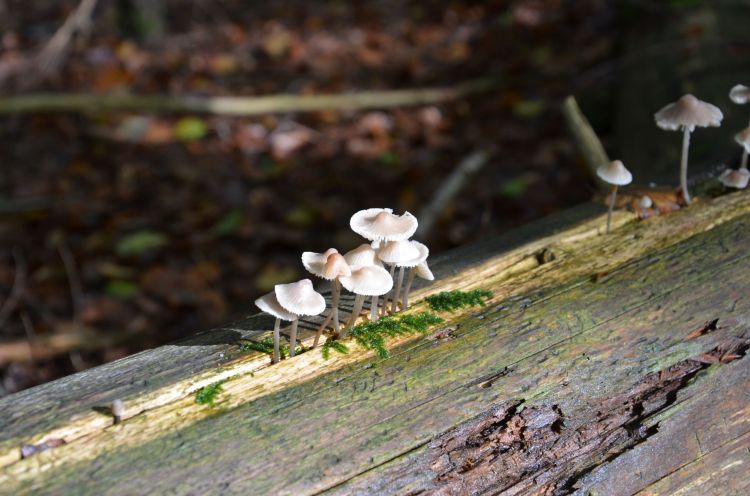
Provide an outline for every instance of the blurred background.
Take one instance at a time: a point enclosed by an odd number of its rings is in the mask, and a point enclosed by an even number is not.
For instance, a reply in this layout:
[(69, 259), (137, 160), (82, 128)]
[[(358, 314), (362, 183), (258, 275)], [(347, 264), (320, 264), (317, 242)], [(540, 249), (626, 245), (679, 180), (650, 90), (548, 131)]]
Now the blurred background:
[[(750, 108), (732, 105), (726, 95), (733, 84), (750, 82), (748, 1), (652, 0), (337, 1), (125, 0), (0, 0), (0, 96), (0, 162), (0, 396), (184, 337), (255, 309), (251, 301), (280, 283), (307, 277), (299, 260), (301, 251), (348, 250), (362, 242), (347, 226), (352, 213), (362, 208), (387, 206), (419, 216), (456, 169), (472, 169), (454, 198), (435, 206), (432, 226), (418, 235), (436, 253), (498, 233), (592, 198), (595, 188), (564, 125), (559, 102), (574, 93), (613, 158), (622, 158), (640, 184), (676, 184), (680, 135), (656, 130), (652, 113), (687, 91), (720, 106), (727, 116), (723, 129), (695, 133), (691, 170), (695, 179), (713, 174), (725, 163), (735, 166), (740, 151), (731, 138), (750, 119)], [(248, 96), (290, 93), (308, 95), (432, 87), (451, 88), (479, 78), (489, 81), (489, 90), (433, 104), (359, 110), (336, 109), (242, 117), (188, 113), (159, 114), (149, 107), (128, 112), (52, 112), (7, 113), (8, 100), (21, 95), (56, 92), (96, 95)]]

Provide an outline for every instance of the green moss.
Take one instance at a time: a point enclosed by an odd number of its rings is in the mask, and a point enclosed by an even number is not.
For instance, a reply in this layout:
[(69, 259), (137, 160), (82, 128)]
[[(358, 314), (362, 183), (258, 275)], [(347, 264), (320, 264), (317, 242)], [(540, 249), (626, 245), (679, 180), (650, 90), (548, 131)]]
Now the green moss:
[(382, 358), (387, 358), (389, 354), (385, 346), (386, 338), (417, 333), (425, 333), (429, 330), (430, 326), (442, 323), (443, 319), (430, 312), (423, 312), (416, 314), (410, 314), (401, 316), (395, 315), (384, 317), (375, 322), (366, 322), (356, 325), (349, 331), (349, 335), (363, 348), (373, 350)]
[[(273, 337), (268, 337), (260, 341), (245, 340), (239, 342), (240, 350), (245, 352), (256, 351), (270, 355), (273, 354)], [(280, 343), (280, 358), (283, 359), (289, 356), (289, 346), (284, 343)], [(310, 350), (300, 345), (295, 348), (295, 354), (298, 355)]]
[(492, 297), (493, 293), (487, 290), (478, 289), (467, 291), (456, 290), (447, 292), (442, 292), (428, 296), (425, 300), (433, 311), (452, 311), (467, 306), (485, 305), (484, 300)]
[(341, 342), (334, 339), (328, 338), (321, 348), (321, 352), (324, 359), (329, 359), (330, 357), (331, 349), (341, 354), (345, 354), (349, 352), (348, 347)]
[(205, 405), (214, 406), (215, 401), (218, 396), (222, 391), (222, 384), (227, 381), (222, 380), (217, 382), (210, 384), (200, 389), (196, 392), (195, 401), (198, 404)]

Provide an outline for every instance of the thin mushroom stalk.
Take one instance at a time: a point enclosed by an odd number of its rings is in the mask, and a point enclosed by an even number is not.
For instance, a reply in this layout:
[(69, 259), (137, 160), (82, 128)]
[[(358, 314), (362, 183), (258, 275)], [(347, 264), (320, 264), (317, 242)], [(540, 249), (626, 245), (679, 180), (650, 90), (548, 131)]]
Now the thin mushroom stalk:
[(298, 326), (299, 318), (292, 321), (290, 333), (290, 350), (289, 352), (290, 358), (295, 356), (295, 352), (297, 337)]
[(276, 317), (273, 332), (273, 354), (272, 363), (278, 363), (280, 360), (280, 327), (281, 319)]
[(375, 296), (372, 296), (370, 314), (370, 319), (373, 323), (374, 322), (379, 320), (378, 307), (378, 302), (379, 298), (377, 295), (373, 295)]
[(393, 289), (394, 293), (391, 309), (391, 313), (397, 312), (397, 304), (399, 299), (401, 287), (403, 283), (404, 277), (405, 267), (400, 267), (398, 279)]
[(611, 230), (611, 220), (614, 207), (616, 200), (616, 198), (618, 187), (617, 185), (613, 185), (612, 188), (611, 196), (608, 213), (607, 220), (606, 229), (606, 233), (609, 234)]
[[(382, 307), (382, 315), (386, 315), (389, 299), (394, 298), (395, 285), (392, 290), (387, 293), (383, 298)], [(389, 273), (392, 279), (393, 279), (395, 272), (396, 265), (391, 263)]]
[(324, 330), (332, 320), (334, 331), (337, 335), (340, 333), (339, 310), (338, 308), (340, 301), (341, 288), (340, 283), (337, 279), (332, 282), (331, 309), (328, 315), (318, 329), (316, 333), (313, 345), (313, 349), (317, 347), (321, 336)]
[(346, 328), (342, 331), (341, 337), (345, 337), (347, 335), (349, 328), (351, 328), (362, 310), (364, 303), (365, 295), (356, 294), (351, 315)]
[(416, 267), (410, 268), (406, 283), (403, 294), (402, 304), (403, 310), (409, 309), (409, 301), (408, 299), (411, 287), (415, 278), (416, 274)]
[(683, 198), (687, 206), (692, 202), (689, 194), (687, 182), (688, 154), (690, 143), (690, 137), (691, 131), (689, 127), (685, 126), (683, 134), (680, 174), (680, 182)]

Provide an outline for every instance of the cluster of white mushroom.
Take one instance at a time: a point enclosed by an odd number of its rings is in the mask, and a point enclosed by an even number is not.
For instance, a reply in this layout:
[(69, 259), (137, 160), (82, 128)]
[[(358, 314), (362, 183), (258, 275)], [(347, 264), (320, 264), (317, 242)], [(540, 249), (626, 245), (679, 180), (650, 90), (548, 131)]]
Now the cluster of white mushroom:
[[(382, 314), (397, 311), (400, 302), (402, 310), (409, 307), (409, 293), (415, 277), (431, 280), (435, 279), (426, 262), (430, 251), (425, 245), (410, 239), (418, 227), (418, 219), (408, 212), (398, 216), (389, 208), (373, 208), (357, 212), (351, 217), (350, 224), (352, 230), (369, 241), (342, 255), (334, 247), (322, 253), (304, 252), (301, 257), (304, 268), (314, 275), (331, 282), (331, 306), (328, 315), (318, 329), (313, 344), (313, 348), (317, 346), (323, 331), (331, 324), (335, 335), (343, 338), (362, 312), (366, 298), (371, 296), (370, 319), (375, 322)], [(276, 285), (273, 291), (256, 300), (256, 305), (263, 311), (276, 317), (273, 335), (274, 344), (273, 363), (280, 360), (280, 320), (291, 321), (290, 340), (290, 356), (294, 356), (297, 338), (298, 317), (318, 315), (326, 309), (326, 303), (322, 295), (314, 290), (312, 282), (307, 278), (294, 283)], [(342, 287), (355, 295), (351, 314), (343, 330), (339, 321), (339, 308)], [(394, 280), (396, 267), (399, 271), (395, 285)], [(390, 266), (390, 271), (384, 268), (384, 264)], [(382, 295), (382, 307), (378, 302)], [(406, 269), (409, 274), (404, 281)]]
[[(691, 203), (687, 182), (688, 153), (690, 142), (690, 136), (696, 127), (719, 127), (724, 116), (719, 108), (709, 103), (699, 100), (690, 93), (657, 111), (654, 116), (657, 126), (665, 130), (681, 130), (683, 134), (680, 174), (680, 189), (686, 205)], [(747, 168), (748, 156), (750, 152), (750, 125), (735, 135), (735, 141), (744, 148), (739, 169), (727, 169), (718, 178), (721, 183), (727, 187), (741, 189), (747, 187), (750, 176), (750, 172)], [(614, 207), (618, 187), (632, 183), (632, 175), (618, 159), (597, 168), (597, 175), (603, 180), (613, 186), (610, 200), (606, 232), (610, 231), (612, 211)], [(746, 104), (750, 99), (750, 88), (743, 85), (737, 85), (730, 90), (729, 97), (735, 104)]]

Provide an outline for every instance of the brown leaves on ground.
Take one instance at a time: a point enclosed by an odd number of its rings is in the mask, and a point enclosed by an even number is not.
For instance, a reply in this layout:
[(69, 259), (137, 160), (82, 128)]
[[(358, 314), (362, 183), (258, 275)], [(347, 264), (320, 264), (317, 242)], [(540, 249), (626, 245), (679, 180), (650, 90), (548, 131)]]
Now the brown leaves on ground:
[[(12, 341), (53, 336), (71, 322), (93, 330), (93, 341), (120, 334), (129, 340), (82, 354), (88, 365), (188, 335), (252, 307), (251, 301), (274, 284), (303, 276), (298, 254), (304, 250), (349, 249), (361, 242), (348, 228), (349, 215), (361, 207), (384, 206), (417, 212), (461, 160), (476, 149), (486, 150), (493, 160), (445, 211), (428, 243), (434, 252), (500, 231), (588, 198), (575, 166), (575, 155), (555, 107), (570, 85), (560, 84), (604, 60), (610, 50), (613, 2), (541, 0), (500, 3), (446, 2), (438, 9), (428, 2), (389, 4), (372, 1), (333, 6), (323, 3), (212, 4), (209, 15), (201, 5), (165, 0), (164, 36), (146, 41), (116, 24), (118, 1), (100, 4), (94, 29), (85, 42), (75, 44), (62, 72), (41, 84), (44, 91), (194, 95), (313, 94), (450, 85), (476, 77), (499, 76), (503, 85), (492, 94), (444, 105), (401, 109), (260, 116), (256, 118), (130, 114), (96, 116), (24, 116), (0, 121), (2, 177), (0, 181), (0, 237), (6, 250), (18, 247), (27, 257), (28, 283), (0, 338)], [(70, 6), (65, 1), (44, 11), (31, 8), (4, 16), (0, 55), (0, 71), (33, 54), (64, 18)], [(72, 357), (64, 352), (54, 358), (0, 368), (0, 395), (73, 371)], [(75, 308), (69, 277), (52, 240), (66, 238), (85, 295)], [(0, 251), (0, 296), (5, 297), (13, 287), (13, 261), (8, 251)]]

